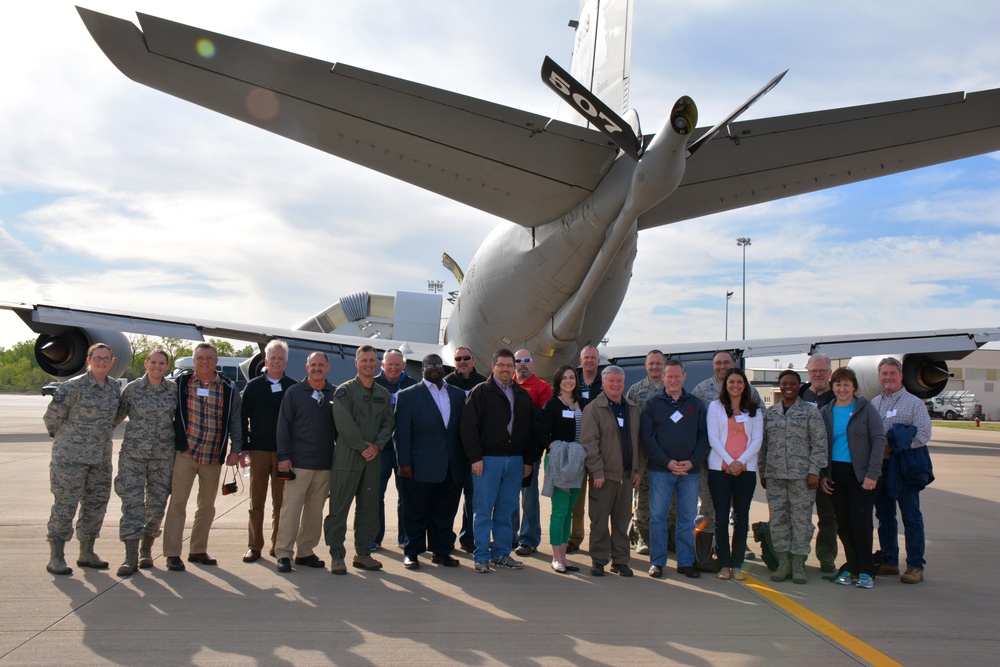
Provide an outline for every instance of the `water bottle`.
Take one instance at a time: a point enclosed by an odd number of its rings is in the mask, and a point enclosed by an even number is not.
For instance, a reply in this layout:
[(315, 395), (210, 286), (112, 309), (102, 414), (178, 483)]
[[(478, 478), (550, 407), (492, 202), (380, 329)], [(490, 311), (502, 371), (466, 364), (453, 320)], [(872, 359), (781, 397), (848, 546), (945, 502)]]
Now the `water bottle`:
[(249, 479), (250, 475), (250, 455), (249, 451), (243, 451), (241, 457), (242, 476), (246, 479)]

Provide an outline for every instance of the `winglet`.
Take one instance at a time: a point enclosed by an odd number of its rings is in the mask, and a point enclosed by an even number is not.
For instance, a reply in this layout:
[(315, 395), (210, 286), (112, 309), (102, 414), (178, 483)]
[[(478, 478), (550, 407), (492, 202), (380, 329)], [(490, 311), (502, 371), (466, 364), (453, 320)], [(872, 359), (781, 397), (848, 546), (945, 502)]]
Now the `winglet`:
[(714, 137), (722, 128), (727, 126), (734, 120), (741, 115), (757, 101), (776, 86), (788, 72), (787, 69), (773, 78), (763, 87), (748, 99), (744, 103), (689, 146), (687, 152), (689, 157), (694, 154), (696, 150)]

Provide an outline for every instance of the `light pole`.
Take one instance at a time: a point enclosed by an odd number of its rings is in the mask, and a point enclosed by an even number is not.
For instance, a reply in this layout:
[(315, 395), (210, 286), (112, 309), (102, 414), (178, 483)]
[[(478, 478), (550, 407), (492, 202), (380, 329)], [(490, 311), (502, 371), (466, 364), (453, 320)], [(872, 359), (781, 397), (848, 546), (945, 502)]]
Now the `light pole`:
[(734, 292), (727, 290), (725, 294), (726, 309), (725, 310), (725, 340), (728, 341), (728, 318), (729, 302), (734, 293)]
[(746, 332), (745, 328), (746, 322), (746, 247), (751, 245), (751, 239), (748, 237), (738, 237), (736, 240), (738, 245), (742, 248), (743, 252), (742, 271), (742, 289), (743, 311), (742, 334), (742, 339), (746, 341)]

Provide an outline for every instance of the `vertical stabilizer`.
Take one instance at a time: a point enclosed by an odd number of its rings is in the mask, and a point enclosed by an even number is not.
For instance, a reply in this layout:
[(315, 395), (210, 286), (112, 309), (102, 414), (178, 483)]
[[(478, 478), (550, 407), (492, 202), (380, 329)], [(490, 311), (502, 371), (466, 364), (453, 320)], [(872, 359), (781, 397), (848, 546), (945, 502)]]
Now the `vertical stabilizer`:
[[(632, 32), (633, 0), (580, 0), (580, 15), (576, 30), (572, 63), (570, 71), (574, 78), (585, 85), (616, 113), (625, 114), (628, 110), (628, 97)], [(571, 109), (563, 108), (558, 111), (558, 120), (586, 126), (586, 121)]]

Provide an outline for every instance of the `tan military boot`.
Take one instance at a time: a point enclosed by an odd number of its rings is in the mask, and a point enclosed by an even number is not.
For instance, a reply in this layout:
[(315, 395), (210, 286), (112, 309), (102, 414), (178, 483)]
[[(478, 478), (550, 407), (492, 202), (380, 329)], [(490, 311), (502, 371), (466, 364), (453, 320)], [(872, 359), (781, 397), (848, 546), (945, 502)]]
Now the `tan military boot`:
[(356, 568), (372, 571), (378, 570), (382, 568), (382, 563), (372, 557), (368, 554), (359, 554), (354, 556), (352, 565)]
[(126, 577), (135, 573), (138, 569), (138, 561), (139, 557), (138, 552), (139, 544), (139, 540), (128, 540), (124, 541), (126, 553), (124, 562), (120, 566), (117, 571), (117, 576), (122, 577)]
[(144, 535), (140, 543), (139, 552), (138, 567), (142, 569), (153, 568), (153, 560), (151, 552), (156, 537)]
[(106, 561), (101, 559), (93, 550), (95, 540), (80, 540), (80, 554), (76, 564), (82, 567), (87, 567), (95, 569), (107, 569), (110, 564)]
[(786, 552), (777, 554), (778, 561), (778, 565), (775, 571), (771, 574), (770, 578), (772, 581), (779, 582), (784, 581), (792, 575), (792, 568), (790, 560), (790, 554)]
[(792, 577), (793, 583), (799, 584), (803, 584), (807, 583), (807, 579), (805, 571), (805, 565), (806, 555), (793, 555), (791, 561)]
[(72, 574), (72, 568), (68, 567), (65, 561), (64, 554), (64, 548), (65, 542), (53, 540), (49, 542), (50, 546), (50, 559), (45, 569), (50, 573), (57, 575), (68, 575)]

